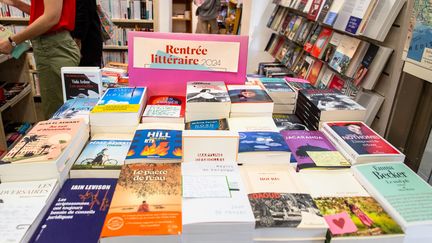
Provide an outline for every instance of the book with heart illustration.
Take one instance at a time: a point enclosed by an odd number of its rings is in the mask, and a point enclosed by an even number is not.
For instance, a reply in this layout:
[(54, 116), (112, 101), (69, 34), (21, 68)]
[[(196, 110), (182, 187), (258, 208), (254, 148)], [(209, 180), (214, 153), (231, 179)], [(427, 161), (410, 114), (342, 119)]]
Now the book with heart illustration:
[(400, 226), (372, 196), (362, 187), (349, 170), (327, 171), (309, 171), (298, 173), (302, 181), (311, 194), (316, 204), (327, 223), (329, 227), (329, 231), (327, 235), (327, 242), (339, 241), (348, 242), (370, 242), (374, 241), (381, 242), (403, 242), (404, 238), (404, 233)]

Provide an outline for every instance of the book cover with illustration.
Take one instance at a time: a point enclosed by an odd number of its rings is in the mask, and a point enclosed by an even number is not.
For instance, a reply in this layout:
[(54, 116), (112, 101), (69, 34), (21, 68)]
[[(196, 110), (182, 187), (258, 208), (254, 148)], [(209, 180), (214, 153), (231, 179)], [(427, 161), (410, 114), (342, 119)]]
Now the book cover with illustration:
[(146, 117), (172, 117), (176, 118), (180, 117), (184, 117), (185, 111), (185, 97), (181, 96), (159, 95), (155, 96), (151, 96), (148, 101), (143, 116)]
[(350, 164), (337, 150), (325, 136), (321, 131), (284, 131), (281, 133), (291, 150), (294, 157), (297, 162), (297, 170), (312, 168), (349, 168)]
[(357, 86), (362, 82), (366, 75), (379, 50), (380, 47), (371, 43), (370, 43), (367, 51), (361, 62), (354, 75), (354, 79), (353, 83)]
[(311, 55), (319, 59), (324, 55), (324, 50), (328, 44), (330, 40), (333, 33), (333, 32), (331, 29), (327, 28), (323, 28), (321, 32), (318, 37), (317, 41), (314, 44), (311, 51)]
[(375, 193), (377, 200), (387, 207), (385, 208), (403, 228), (407, 232), (411, 227), (415, 228), (417, 226), (424, 228), (432, 228), (432, 200), (430, 200), (432, 193), (432, 187), (428, 184), (405, 164), (397, 162), (398, 163), (387, 163), (359, 165), (352, 168), (354, 175), (365, 188), (370, 191)]
[(187, 96), (186, 98), (188, 103), (210, 102), (214, 102), (221, 103), (230, 102), (230, 98), (227, 92), (227, 90), (224, 82), (217, 81), (209, 82), (203, 82), (196, 81), (192, 82), (187, 82)]
[(27, 163), (38, 162), (53, 161), (57, 160), (63, 151), (77, 134), (85, 121), (81, 119), (63, 119), (61, 120), (49, 120), (40, 122), (30, 130), (28, 134), (21, 139), (2, 159), (2, 162), (7, 163)]
[(136, 131), (126, 158), (126, 160), (143, 159), (161, 159), (182, 160), (182, 131), (178, 130), (150, 129), (145, 129), (143, 130), (138, 130)]
[(86, 120), (87, 123), (89, 120), (89, 114), (90, 112), (97, 103), (98, 102), (98, 98), (80, 98), (78, 99), (72, 99), (65, 102), (54, 114), (51, 119), (54, 120), (63, 119), (67, 119), (82, 118)]
[(188, 130), (229, 130), (227, 119), (218, 119), (214, 120), (206, 120), (192, 121), (185, 124), (185, 129)]
[(294, 90), (287, 85), (286, 81), (282, 78), (259, 78), (259, 80), (267, 91), (272, 92), (294, 92)]
[(84, 149), (72, 167), (72, 170), (120, 170), (122, 165), (123, 165), (127, 154), (131, 144), (131, 141), (125, 140), (91, 140)]
[(322, 51), (321, 60), (322, 60), (327, 63), (328, 63), (331, 61), (334, 54), (336, 50), (344, 36), (344, 35), (341, 34), (336, 32), (333, 32), (331, 37), (328, 43)]
[(181, 163), (162, 164), (148, 163), (144, 164), (138, 163), (123, 166), (117, 183), (112, 201), (101, 232), (101, 239), (110, 237), (145, 236), (158, 236), (170, 235), (177, 236), (181, 234), (182, 230), (182, 196)]
[(291, 152), (283, 137), (277, 132), (239, 132), (240, 141), (239, 142), (239, 153), (244, 152), (263, 152), (274, 151)]
[(348, 36), (344, 36), (340, 42), (332, 58), (329, 63), (329, 66), (339, 73), (345, 73), (356, 51), (360, 44), (361, 40)]
[(312, 66), (310, 71), (307, 77), (307, 80), (311, 82), (309, 83), (314, 86), (316, 86), (316, 83), (319, 77), (319, 75), (323, 66), (323, 63), (319, 61), (315, 61)]
[(79, 67), (61, 67), (62, 82), (63, 92), (63, 97), (64, 101), (77, 98), (99, 98), (102, 94), (101, 72), (99, 68), (95, 68), (85, 67), (83, 68)]
[(307, 17), (309, 20), (316, 21), (321, 10), (323, 4), (325, 0), (312, 0), (312, 4), (310, 9), (309, 10)]
[(279, 131), (279, 132), (283, 131), (294, 130), (308, 130), (307, 128), (301, 120), (294, 114), (278, 114), (274, 113), (272, 116), (273, 120)]
[[(53, 243), (62, 242), (66, 243), (83, 242), (97, 242), (107, 213), (111, 203), (112, 198), (117, 181), (116, 179), (69, 179), (64, 184), (61, 190), (48, 210), (41, 223), (34, 234), (30, 242), (35, 243)], [(71, 205), (80, 205), (75, 207)]]
[(315, 87), (311, 85), (309, 81), (304, 79), (296, 78), (286, 78), (287, 84), (293, 89), (297, 92), (298, 91), (304, 89), (315, 89)]
[(309, 39), (305, 42), (304, 47), (303, 49), (307, 52), (310, 53), (321, 32), (321, 31), (323, 28), (322, 26), (316, 23), (316, 24), (312, 30), (310, 34)]
[(310, 89), (306, 89), (304, 90), (300, 90), (299, 93), (304, 96), (304, 97), (321, 111), (340, 110), (364, 110), (366, 109), (353, 100), (339, 91), (334, 89), (327, 89), (323, 90), (317, 89), (312, 90)]
[(228, 92), (232, 103), (270, 103), (274, 102), (272, 100), (265, 90), (261, 89), (259, 86), (255, 85), (229, 85), (228, 88)]
[(125, 87), (121, 88), (109, 88), (104, 94), (90, 113), (120, 112), (138, 112), (140, 109), (140, 103), (146, 95), (146, 87)]
[(339, 13), (343, 6), (345, 1), (348, 1), (346, 0), (335, 0), (337, 1), (333, 1), (333, 2), (323, 23), (330, 26), (333, 26), (336, 20), (339, 15)]
[(381, 137), (374, 131), (362, 122), (332, 122), (326, 123), (326, 127), (328, 127), (333, 133), (337, 135), (338, 139), (342, 141), (348, 145), (356, 154), (361, 155), (404, 155), (399, 151), (387, 141)]
[(318, 22), (323, 23), (333, 3), (333, 0), (324, 0), (324, 2), (321, 10), (316, 20)]

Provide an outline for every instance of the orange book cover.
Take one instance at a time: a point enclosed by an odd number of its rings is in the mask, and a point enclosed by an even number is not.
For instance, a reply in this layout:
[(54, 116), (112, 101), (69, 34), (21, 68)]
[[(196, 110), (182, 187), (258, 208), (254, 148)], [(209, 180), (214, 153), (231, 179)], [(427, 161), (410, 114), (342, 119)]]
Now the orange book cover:
[(320, 61), (315, 61), (312, 67), (308, 77), (307, 78), (311, 85), (315, 86), (316, 83), (318, 79), (323, 63)]
[(100, 238), (124, 236), (146, 236), (169, 235), (181, 235), (182, 227), (181, 203), (182, 199), (181, 182), (181, 163), (147, 163), (145, 164), (129, 164), (123, 166), (116, 187), (114, 194), (101, 234)]

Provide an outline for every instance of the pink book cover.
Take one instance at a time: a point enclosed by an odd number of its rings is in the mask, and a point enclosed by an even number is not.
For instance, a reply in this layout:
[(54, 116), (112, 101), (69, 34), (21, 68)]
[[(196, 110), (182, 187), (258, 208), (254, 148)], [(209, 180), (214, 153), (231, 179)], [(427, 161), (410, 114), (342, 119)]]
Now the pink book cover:
[(60, 156), (62, 152), (69, 144), (79, 131), (80, 126), (85, 122), (81, 119), (63, 119), (61, 120), (51, 120), (39, 122), (36, 126), (31, 129), (29, 133), (20, 140), (5, 156), (2, 160), (3, 162), (20, 163), (42, 162), (49, 161), (55, 161)]
[[(196, 80), (205, 81), (215, 81), (213, 80), (223, 81), (227, 84), (245, 84), (247, 62), (248, 44), (248, 36), (219, 35), (201, 34), (168, 33), (140, 32), (132, 31), (128, 32), (129, 76), (130, 86), (145, 86), (149, 88), (149, 95), (161, 94), (183, 96), (186, 94), (186, 82)], [(224, 42), (229, 43), (231, 42), (240, 44), (238, 62), (238, 68), (237, 72), (220, 72), (201, 70), (186, 70), (166, 69), (144, 68), (134, 68), (134, 38), (139, 37), (158, 39), (161, 41), (168, 40), (180, 40)], [(141, 53), (135, 53), (138, 55)]]

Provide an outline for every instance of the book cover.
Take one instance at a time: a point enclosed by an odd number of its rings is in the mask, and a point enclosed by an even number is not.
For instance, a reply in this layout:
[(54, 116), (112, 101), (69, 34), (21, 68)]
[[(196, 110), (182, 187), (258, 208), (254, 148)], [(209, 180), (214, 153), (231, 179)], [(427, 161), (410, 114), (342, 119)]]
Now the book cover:
[(334, 54), (336, 50), (344, 36), (343, 35), (336, 32), (333, 32), (332, 36), (328, 44), (325, 48), (321, 58), (321, 60), (328, 63), (331, 61)]
[(81, 118), (85, 119), (88, 124), (89, 118), (89, 114), (90, 112), (97, 103), (98, 102), (98, 98), (79, 98), (77, 99), (72, 99), (65, 102), (54, 114), (51, 119), (53, 120), (64, 119), (72, 119)]
[(231, 103), (270, 103), (274, 102), (272, 100), (265, 90), (262, 90), (259, 86), (253, 85), (232, 85), (228, 86), (228, 91), (231, 101)]
[(336, 50), (329, 64), (329, 66), (333, 68), (335, 70), (340, 73), (345, 73), (350, 63), (350, 62), (354, 55), (361, 41), (361, 40), (352, 37), (346, 36), (344, 36)]
[(210, 102), (230, 102), (230, 98), (229, 96), (224, 82), (188, 82), (187, 87), (187, 103)]
[(147, 164), (131, 164), (123, 166), (115, 190), (101, 233), (101, 238), (110, 237), (123, 236), (180, 235), (182, 231), (182, 196), (181, 163), (163, 164), (145, 163)]
[(333, 76), (329, 84), (328, 83), (328, 88), (331, 89), (335, 89), (340, 91), (344, 88), (345, 84), (345, 80), (344, 80), (337, 75), (333, 75)]
[(304, 50), (309, 53), (310, 53), (321, 32), (321, 31), (323, 28), (322, 26), (317, 24), (312, 31), (310, 36), (308, 40), (304, 45)]
[(319, 59), (324, 53), (323, 51), (329, 42), (333, 33), (333, 32), (331, 29), (327, 28), (323, 28), (312, 48), (310, 54), (315, 57)]
[(91, 70), (87, 68), (81, 68), (78, 67), (74, 68), (62, 68), (62, 81), (63, 87), (64, 101), (77, 98), (99, 98), (102, 93), (101, 73), (99, 68), (92, 68)]
[[(326, 18), (333, 3), (333, 0), (325, 0), (323, 4), (323, 6), (320, 13), (319, 14), (316, 21), (322, 23), (325, 21), (325, 17)], [(337, 0), (335, 1), (339, 1), (341, 0)]]
[(265, 152), (274, 151), (291, 152), (283, 137), (277, 132), (239, 132), (240, 139), (239, 144), (239, 153), (244, 152)]
[(146, 93), (146, 88), (142, 87), (124, 87), (122, 88), (111, 88), (107, 90), (98, 102), (91, 112), (91, 113), (120, 112), (138, 112), (140, 109), (140, 103)]
[(339, 12), (344, 4), (344, 2), (347, 0), (335, 0), (337, 1), (333, 1), (333, 3), (324, 21), (324, 23), (330, 26), (333, 26), (339, 14)]
[(322, 67), (323, 65), (324, 64), (320, 61), (315, 61), (312, 66), (310, 71), (307, 77), (307, 79), (310, 83), (311, 85), (316, 86), (316, 83)]
[(182, 160), (182, 131), (176, 130), (152, 129), (146, 129), (144, 130), (138, 130), (136, 131), (129, 150), (126, 159), (175, 159)]
[(322, 5), (325, 0), (312, 0), (312, 4), (309, 10), (307, 17), (309, 20), (316, 21), (317, 18), (320, 12)]
[(176, 118), (180, 117), (184, 117), (185, 111), (185, 97), (177, 96), (173, 96), (159, 95), (157, 96), (151, 96), (148, 101), (143, 116), (148, 117), (172, 117)]
[(267, 91), (272, 92), (294, 92), (294, 90), (288, 86), (284, 79), (282, 78), (259, 78), (259, 80)]
[(49, 120), (40, 122), (30, 130), (28, 134), (21, 139), (2, 159), (3, 162), (10, 163), (28, 163), (37, 162), (56, 161), (63, 151), (77, 134), (84, 120), (80, 119), (70, 119), (62, 120)]
[[(325, 136), (322, 132), (318, 131), (284, 131), (280, 133), (284, 138), (291, 150), (294, 157), (297, 162), (297, 168), (301, 170), (302, 169), (313, 168), (317, 167), (328, 168), (337, 168), (350, 167), (350, 163), (343, 158), (343, 156), (338, 153), (337, 150)], [(330, 158), (321, 158), (325, 156)], [(340, 155), (338, 157), (335, 153)], [(322, 157), (317, 157), (316, 155), (320, 156)]]
[[(109, 208), (117, 181), (116, 179), (69, 179), (64, 184), (61, 190), (48, 210), (41, 223), (30, 241), (33, 243), (63, 242), (67, 243), (82, 242), (97, 242), (107, 213)], [(71, 205), (80, 205), (75, 207)]]
[(282, 131), (295, 130), (308, 130), (306, 126), (303, 123), (296, 115), (292, 114), (273, 114), (273, 119), (280, 133)]
[(374, 192), (378, 199), (383, 205), (387, 205), (386, 209), (406, 230), (410, 225), (421, 224), (432, 224), (432, 202), (430, 198), (432, 195), (432, 188), (421, 178), (407, 166), (402, 163), (384, 163), (382, 164), (370, 164), (360, 165), (353, 167), (354, 174), (365, 188)]
[(382, 138), (375, 132), (365, 124), (361, 122), (331, 122), (327, 123), (328, 127), (337, 134), (338, 137), (342, 140), (358, 154), (361, 155), (370, 155), (387, 154), (398, 155), (402, 153), (392, 146), (389, 142)]
[(356, 34), (357, 33), (360, 26), (364, 20), (364, 17), (368, 17), (369, 16), (365, 16), (370, 6), (372, 1), (370, 0), (357, 0), (355, 6), (353, 10), (346, 26), (345, 31), (352, 34)]
[(195, 121), (189, 122), (185, 124), (185, 129), (188, 130), (229, 130), (228, 123), (226, 119), (218, 119), (214, 120), (205, 120)]
[(311, 85), (309, 81), (304, 79), (290, 78), (286, 78), (287, 82), (288, 85), (296, 91), (298, 91), (304, 89), (315, 89), (315, 87)]
[(378, 52), (379, 48), (380, 47), (371, 43), (370, 43), (369, 47), (359, 66), (354, 75), (354, 81), (353, 81), (356, 86), (360, 85), (363, 80), (367, 74), (370, 66), (374, 60), (374, 59)]
[(72, 170), (120, 170), (123, 164), (132, 141), (124, 140), (91, 140), (84, 149), (72, 167)]
[(321, 111), (340, 110), (363, 110), (366, 109), (347, 96), (336, 90), (332, 89), (322, 90), (317, 89), (313, 90), (308, 89), (298, 91), (303, 95)]
[(315, 61), (312, 57), (308, 56), (306, 56), (303, 64), (300, 69), (297, 77), (301, 79), (306, 79), (311, 69), (313, 64)]

